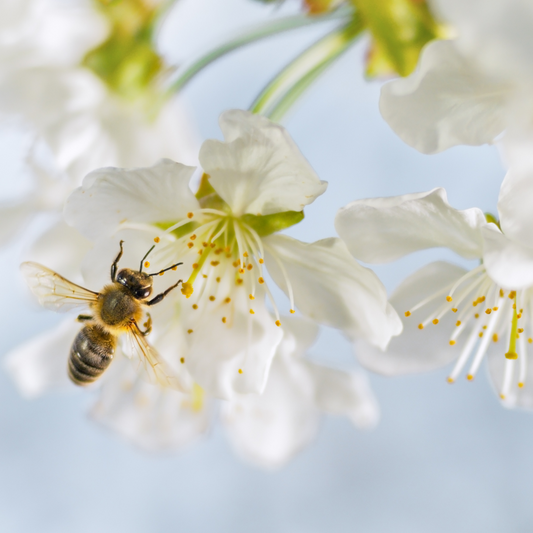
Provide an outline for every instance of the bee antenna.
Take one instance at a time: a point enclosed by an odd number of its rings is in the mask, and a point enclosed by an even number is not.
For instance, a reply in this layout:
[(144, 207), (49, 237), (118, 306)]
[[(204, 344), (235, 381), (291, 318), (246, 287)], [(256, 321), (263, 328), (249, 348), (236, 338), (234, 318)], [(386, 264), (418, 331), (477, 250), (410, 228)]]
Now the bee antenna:
[(155, 243), (148, 251), (142, 259), (140, 263), (139, 273), (140, 272), (142, 272), (143, 266), (143, 264), (145, 260), (151, 252), (155, 247)]
[(165, 272), (171, 269), (173, 269), (183, 264), (182, 262), (179, 262), (167, 268), (155, 273), (149, 274), (149, 276), (155, 276)]

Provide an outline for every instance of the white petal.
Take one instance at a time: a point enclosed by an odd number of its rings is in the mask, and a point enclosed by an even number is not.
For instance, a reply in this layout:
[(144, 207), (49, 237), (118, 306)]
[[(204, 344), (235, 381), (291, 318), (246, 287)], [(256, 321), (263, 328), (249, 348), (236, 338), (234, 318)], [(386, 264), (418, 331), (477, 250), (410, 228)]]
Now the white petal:
[(418, 324), (434, 311), (440, 303), (438, 299), (419, 310), (408, 318), (403, 317), (403, 313), (409, 310), (416, 304), (457, 280), (467, 272), (463, 269), (445, 262), (434, 262), (422, 268), (404, 280), (391, 297), (391, 303), (402, 316), (404, 329), (402, 335), (393, 338), (386, 352), (382, 351), (363, 342), (357, 343), (357, 358), (368, 369), (384, 375), (390, 376), (429, 371), (446, 365), (459, 355), (459, 346), (450, 346), (448, 341), (455, 327), (455, 314), (449, 313), (442, 318), (438, 325), (431, 324), (422, 330), (418, 329)]
[(75, 190), (69, 198), (65, 207), (65, 218), (68, 224), (72, 225), (88, 238), (93, 240), (113, 234), (122, 223), (129, 222), (144, 223), (174, 221), (185, 218), (188, 212), (198, 209), (199, 205), (189, 187), (189, 181), (195, 169), (169, 160), (162, 160), (152, 167), (135, 169), (103, 168), (90, 173), (85, 179), (82, 187)]
[(485, 218), (481, 210), (474, 208), (461, 211), (450, 207), (444, 188), (436, 188), (429, 192), (410, 194), (395, 197), (368, 199), (355, 201), (340, 209), (336, 217), (335, 224), (338, 233), (347, 245), (350, 251), (357, 259), (370, 263), (381, 263), (395, 260), (405, 255), (418, 250), (435, 247), (447, 247), (466, 258), (480, 258), (482, 254), (482, 242), (480, 227), (486, 224)]
[(91, 410), (91, 417), (105, 426), (116, 432), (143, 449), (150, 451), (177, 450), (189, 444), (207, 431), (211, 417), (211, 410), (201, 389), (197, 387), (192, 395), (184, 394), (168, 389), (161, 389), (144, 381), (137, 376), (130, 361), (119, 355), (108, 370), (98, 400)]
[(288, 133), (283, 127), (271, 122), (266, 118), (243, 111), (233, 110), (221, 115), (220, 124), (225, 137), (225, 142), (210, 140), (204, 142), (200, 151), (199, 160), (204, 171), (210, 175), (210, 182), (217, 192), (229, 205), (236, 217), (246, 213), (256, 215), (265, 215), (286, 211), (300, 211), (325, 191), (327, 184), (319, 179)]
[(524, 168), (517, 170), (511, 168), (507, 173), (501, 187), (498, 202), (498, 210), (500, 217), (501, 227), (503, 232), (508, 238), (529, 248), (533, 248), (533, 233), (531, 229), (533, 226), (533, 210), (531, 207), (533, 204), (533, 172)]
[[(371, 270), (363, 267), (354, 260), (340, 239), (326, 239), (310, 244), (306, 244), (284, 235), (273, 235), (264, 239), (266, 255), (266, 265), (274, 281), (288, 294), (287, 277), (293, 289), (295, 304), (304, 315), (320, 323), (340, 329), (351, 339), (362, 338), (384, 349), (392, 337), (401, 332), (401, 322), (396, 313), (387, 302), (386, 292), (381, 282)], [(287, 275), (285, 276), (277, 261), (283, 265)]]
[(314, 378), (315, 384), (315, 403), (322, 412), (329, 414), (348, 417), (354, 425), (362, 429), (369, 429), (375, 427), (379, 420), (379, 407), (366, 376), (362, 373), (346, 372), (317, 365), (307, 362), (308, 367)]
[(491, 224), (483, 228), (484, 246), (484, 253), (483, 257), (486, 268), (489, 275), (496, 283), (504, 288), (511, 290), (517, 290), (533, 285), (533, 249), (514, 242), (505, 235), (500, 232), (496, 225)]
[(479, 145), (491, 142), (504, 128), (504, 103), (511, 90), (509, 83), (493, 78), (481, 71), (475, 61), (469, 60), (458, 52), (454, 41), (433, 41), (423, 49), (416, 71), (409, 76), (392, 81), (382, 87), (380, 102), (380, 110), (383, 117), (395, 132), (408, 144), (421, 152), (429, 154), (439, 152), (456, 145)]
[[(205, 311), (205, 315), (197, 323), (191, 336), (191, 343), (189, 351), (185, 358), (185, 364), (195, 380), (208, 394), (225, 399), (231, 398), (236, 393), (260, 393), (264, 390), (273, 357), (282, 336), (282, 330), (275, 325), (275, 320), (266, 308), (263, 291), (257, 290), (253, 304), (243, 289), (239, 288), (231, 294), (233, 307), (231, 313), (229, 309), (219, 307), (227, 304), (213, 304), (213, 311)], [(221, 318), (224, 313), (227, 317), (227, 322), (223, 323)], [(255, 314), (249, 314), (252, 307)]]
[(36, 397), (51, 390), (60, 389), (74, 389), (74, 386), (68, 377), (67, 370), (67, 363), (71, 346), (81, 327), (73, 318), (69, 318), (53, 329), (42, 334), (18, 346), (7, 354), (5, 362), (6, 369), (23, 395), (29, 398)]
[(29, 198), (21, 201), (0, 206), (0, 245), (4, 245), (12, 239), (19, 235), (22, 230), (28, 225), (35, 210), (35, 203)]

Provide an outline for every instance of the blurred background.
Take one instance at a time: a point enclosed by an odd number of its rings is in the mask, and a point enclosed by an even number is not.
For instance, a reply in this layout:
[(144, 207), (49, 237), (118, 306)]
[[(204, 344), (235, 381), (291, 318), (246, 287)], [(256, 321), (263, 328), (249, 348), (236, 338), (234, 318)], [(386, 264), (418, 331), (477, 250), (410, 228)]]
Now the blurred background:
[[(0, 531), (19, 533), (165, 532), (169, 531), (314, 533), (322, 531), (380, 533), (436, 533), (453, 531), (526, 532), (533, 530), (533, 509), (531, 505), (533, 422), (529, 413), (503, 409), (483, 372), (471, 383), (462, 380), (451, 386), (445, 383), (447, 368), (439, 372), (395, 379), (369, 376), (383, 413), (380, 425), (370, 433), (356, 431), (347, 420), (326, 418), (317, 440), (284, 468), (265, 472), (235, 457), (219, 427), (179, 455), (153, 455), (140, 451), (88, 420), (85, 414), (94, 399), (88, 392), (50, 395), (34, 401), (22, 399), (4, 371), (0, 375)], [(330, 183), (327, 192), (306, 210), (306, 219), (288, 232), (306, 242), (334, 235), (333, 219), (337, 209), (354, 199), (424, 191), (439, 186), (446, 187), (451, 205), (461, 209), (476, 206), (495, 213), (498, 191), (505, 172), (495, 147), (456, 148), (436, 156), (423, 156), (401, 142), (378, 115), (379, 83), (363, 80), (363, 59), (366, 49), (364, 41), (347, 53), (304, 96), (283, 122), (320, 177)], [(247, 108), (259, 91), (284, 64), (326, 30), (326, 26), (300, 29), (250, 46), (219, 61), (195, 78), (178, 97), (195, 121), (200, 138), (220, 138), (217, 117), (226, 108)], [(243, 0), (183, 0), (172, 10), (159, 37), (160, 48), (170, 64), (181, 64), (250, 24), (298, 10), (296, 3), (279, 8)], [(17, 269), (24, 256), (24, 242), (17, 242), (1, 252), (2, 298), (1, 317), (2, 353), (58, 322), (60, 317), (37, 308), (29, 298)], [(1, 199), (11, 198), (24, 188), (24, 155), (29, 141), (27, 134), (13, 124), (3, 124), (0, 133)], [(335, 331), (324, 330), (311, 354), (314, 359), (341, 368), (358, 367), (350, 345)], [(376, 270), (389, 291), (416, 268), (439, 257), (466, 264), (446, 251), (435, 250), (415, 254), (392, 265), (381, 266)]]

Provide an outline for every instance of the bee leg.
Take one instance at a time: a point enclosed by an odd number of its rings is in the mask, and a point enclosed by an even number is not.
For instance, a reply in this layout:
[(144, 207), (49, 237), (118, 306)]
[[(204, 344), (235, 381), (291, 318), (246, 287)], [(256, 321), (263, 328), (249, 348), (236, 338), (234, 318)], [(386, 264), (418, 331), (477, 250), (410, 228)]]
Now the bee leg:
[(125, 242), (121, 240), (120, 243), (120, 250), (116, 258), (112, 264), (111, 269), (111, 279), (114, 283), (116, 279), (116, 275), (118, 267), (118, 263), (121, 258), (123, 254), (123, 242)]
[(93, 320), (93, 317), (88, 315), (79, 315), (76, 320), (79, 322), (83, 322)]
[(168, 293), (178, 286), (182, 281), (183, 280), (179, 280), (177, 283), (158, 295), (153, 298), (152, 300), (148, 301), (145, 305), (151, 306), (156, 304), (162, 301)]
[(141, 333), (143, 336), (147, 336), (152, 330), (152, 321), (151, 316), (148, 312), (147, 314), (147, 319), (145, 323), (142, 325), (146, 328), (145, 331), (141, 331)]

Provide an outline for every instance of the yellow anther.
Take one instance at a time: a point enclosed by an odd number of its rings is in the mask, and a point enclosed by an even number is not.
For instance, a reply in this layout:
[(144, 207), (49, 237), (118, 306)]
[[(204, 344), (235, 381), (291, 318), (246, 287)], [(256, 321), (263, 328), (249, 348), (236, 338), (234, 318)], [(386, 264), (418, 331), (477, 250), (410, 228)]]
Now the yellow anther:
[(200, 249), (197, 253), (199, 254), (197, 255), (202, 255), (203, 253), (203, 249)]
[(509, 294), (509, 299), (514, 299), (516, 295), (516, 291), (511, 291)]
[(461, 321), (457, 321), (456, 324), (457, 327), (461, 325)]
[(487, 325), (485, 325), (481, 328), (484, 330), (488, 329), (487, 328)]
[(479, 314), (475, 313), (477, 314), (474, 315), (477, 320), (479, 318)]
[(226, 323), (226, 317), (222, 317), (222, 322), (225, 323)]
[(470, 374), (469, 373), (466, 377), (466, 378), (468, 381), (472, 381), (474, 379), (474, 375)]
[(150, 266), (150, 262), (146, 261), (145, 260), (144, 266), (145, 268), (149, 268)]
[(227, 245), (224, 249), (226, 253), (230, 253), (231, 251), (230, 247), (228, 246)]
[(244, 273), (244, 269), (242, 268), (241, 268), (239, 269), (239, 273), (242, 273), (240, 274)]
[(418, 326), (418, 329), (422, 330), (424, 327), (424, 326), (421, 322)]
[(192, 329), (188, 329), (188, 334), (192, 334), (193, 332), (193, 330)]
[(481, 303), (485, 301), (485, 296), (482, 296), (478, 298), (478, 302)]
[(205, 279), (207, 279), (208, 276), (204, 274), (201, 276)]
[(480, 338), (483, 337), (483, 332), (480, 332), (479, 335)]
[(238, 262), (240, 261), (235, 261), (232, 263), (233, 267), (238, 267), (240, 263)]
[(229, 303), (231, 302), (231, 298), (230, 297), (226, 297), (224, 301), (224, 303)]
[(519, 388), (523, 388), (524, 387), (524, 383), (523, 382), (519, 382), (518, 385)]
[(261, 277), (259, 277), (258, 280), (259, 283), (262, 284), (264, 283), (264, 279)]
[(212, 247), (213, 249), (216, 245), (216, 243), (212, 242), (210, 244), (211, 249)]
[(197, 238), (196, 234), (194, 234), (190, 236), (190, 240), (195, 240)]
[(243, 370), (242, 369), (238, 369), (238, 373), (241, 374), (243, 373)]
[(452, 301), (452, 297), (451, 296), (447, 296), (446, 299), (449, 303), (450, 302)]
[(478, 304), (478, 301), (476, 300), (475, 302), (474, 300), (472, 304), (475, 308)]
[(192, 284), (186, 282), (182, 284), (181, 293), (187, 297), (185, 298), (189, 298), (193, 293), (193, 288)]
[(194, 310), (198, 309), (198, 305), (197, 304), (193, 304), (192, 307)]
[(523, 333), (524, 331), (524, 329), (522, 328), (518, 328), (518, 333)]
[(253, 266), (251, 263), (247, 265), (247, 269), (250, 270), (252, 270)]
[(193, 263), (192, 267), (193, 269), (197, 269), (199, 265), (197, 264), (199, 263)]
[(494, 311), (498, 311), (499, 307), (493, 307), (492, 310)]
[(280, 320), (276, 320), (275, 325), (276, 323), (276, 326), (280, 327), (281, 325), (281, 324)]
[(219, 265), (221, 263), (218, 261), (211, 261), (211, 265), (215, 267)]
[(256, 298), (251, 294), (250, 293), (249, 298), (250, 300), (254, 300)]
[(187, 244), (187, 245), (189, 249), (193, 247), (195, 245), (191, 242), (190, 242), (188, 243)]
[(533, 343), (533, 339), (532, 338), (528, 338), (528, 343), (531, 343), (529, 344)]
[(208, 247), (209, 243), (208, 242), (204, 242), (202, 243), (203, 247)]
[(407, 317), (411, 316), (411, 312), (410, 311), (406, 311), (404, 314), (406, 318)]
[(160, 272), (159, 275), (162, 276), (164, 275), (164, 272)]
[(449, 342), (450, 346), (452, 346), (456, 344), (456, 341), (454, 340), (450, 340)]
[(290, 313), (293, 314), (295, 313), (295, 310), (294, 309), (290, 309)]
[(500, 289), (499, 294), (500, 298), (503, 298), (505, 294), (503, 290), (504, 289)]
[(154, 240), (155, 243), (159, 243), (160, 242), (160, 238), (159, 237), (155, 237)]
[(504, 394), (500, 394), (500, 398), (503, 400), (505, 400), (505, 398), (506, 398)]
[(436, 318), (432, 321), (433, 323), (433, 324), (437, 325), (439, 322), (440, 321)]
[(519, 313), (517, 315), (517, 319), (520, 319), (522, 315), (523, 314)]
[(448, 377), (447, 379), (447, 383), (452, 384), (454, 383), (454, 379), (452, 377)]
[(176, 271), (177, 269), (177, 265), (172, 267), (171, 266), (171, 270)]
[(515, 360), (518, 358), (518, 354), (515, 352), (507, 352), (505, 355), (506, 359)]
[(265, 263), (264, 262), (264, 261), (261, 257), (259, 260), (260, 265), (261, 264)]
[(485, 313), (489, 315), (490, 313), (491, 315), (492, 309), (488, 308), (490, 309), (486, 309)]
[(513, 302), (512, 309), (516, 310), (516, 304), (514, 303)]
[(195, 213), (189, 212), (187, 215), (187, 217), (190, 218), (188, 219), (193, 218), (194, 214)]
[(254, 310), (252, 309), (250, 309), (250, 314), (255, 314)]
[(182, 358), (181, 356), (180, 361), (182, 364), (185, 362), (185, 358), (183, 357)]
[(494, 333), (492, 337), (493, 342), (498, 342), (498, 334), (496, 333)]
[(452, 312), (456, 313), (458, 309), (456, 308), (452, 308)]
[(236, 282), (237, 285), (239, 285), (243, 283), (243, 279), (237, 279)]
[(216, 297), (215, 299), (215, 296), (211, 295), (210, 297), (209, 295), (209, 300), (211, 301), (215, 301)]
[(247, 258), (248, 257), (248, 253), (246, 251), (243, 253), (243, 257)]
[(220, 277), (216, 277), (216, 281), (218, 284), (221, 280), (221, 278)]

